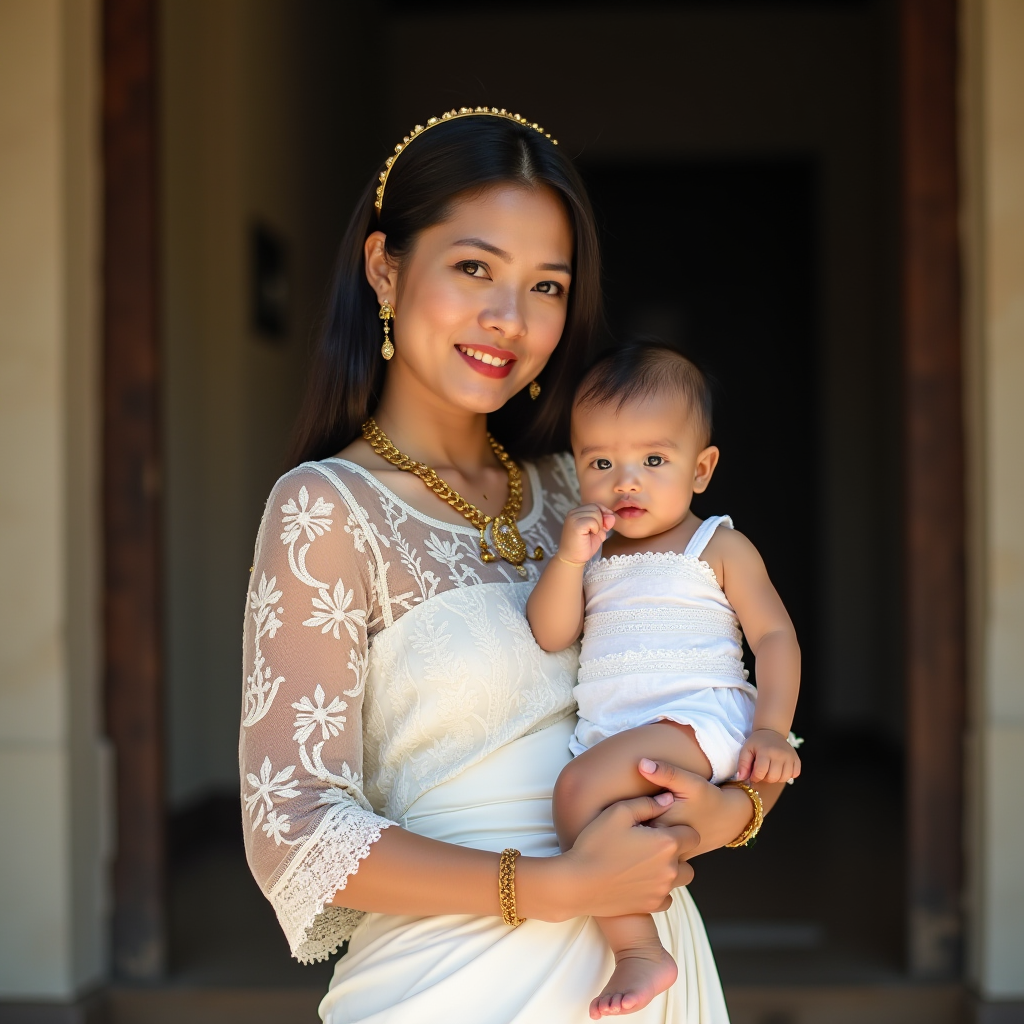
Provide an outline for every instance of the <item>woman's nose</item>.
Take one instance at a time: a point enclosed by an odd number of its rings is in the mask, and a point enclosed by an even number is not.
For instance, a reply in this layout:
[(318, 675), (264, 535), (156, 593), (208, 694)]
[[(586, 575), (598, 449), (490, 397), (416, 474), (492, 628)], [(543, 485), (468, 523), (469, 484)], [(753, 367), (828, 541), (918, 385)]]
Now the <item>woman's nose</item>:
[(526, 333), (527, 326), (520, 302), (514, 292), (509, 292), (501, 296), (495, 304), (488, 307), (481, 315), (481, 325), (487, 329), (497, 330), (505, 339), (519, 337)]

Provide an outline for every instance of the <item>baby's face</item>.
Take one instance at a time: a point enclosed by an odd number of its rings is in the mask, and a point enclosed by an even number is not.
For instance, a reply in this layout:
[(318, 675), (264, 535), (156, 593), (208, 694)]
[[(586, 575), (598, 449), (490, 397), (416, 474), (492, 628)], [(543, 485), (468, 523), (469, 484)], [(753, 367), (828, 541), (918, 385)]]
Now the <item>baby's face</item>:
[(678, 525), (687, 514), (693, 493), (705, 490), (718, 455), (716, 450), (709, 469), (701, 457), (707, 452), (692, 425), (684, 401), (675, 393), (665, 392), (616, 408), (615, 403), (574, 408), (572, 419), (572, 442), (583, 503), (604, 504), (616, 514), (615, 532), (630, 538), (643, 538), (660, 534)]

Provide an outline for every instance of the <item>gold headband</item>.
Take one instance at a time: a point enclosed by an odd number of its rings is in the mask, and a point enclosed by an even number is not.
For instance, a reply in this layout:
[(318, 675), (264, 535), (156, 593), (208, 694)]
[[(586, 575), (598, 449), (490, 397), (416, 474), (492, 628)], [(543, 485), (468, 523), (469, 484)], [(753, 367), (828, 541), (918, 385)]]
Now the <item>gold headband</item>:
[(376, 190), (376, 199), (374, 205), (379, 214), (382, 208), (383, 195), (391, 169), (398, 156), (412, 140), (436, 125), (459, 118), (469, 116), (493, 116), (511, 120), (525, 127), (532, 128), (556, 145), (559, 144), (536, 123), (532, 123), (517, 113), (513, 114), (502, 108), (478, 106), (474, 108), (464, 107), (445, 112), (439, 117), (430, 117), (425, 125), (416, 125), (409, 134), (403, 138), (402, 142), (395, 146), (394, 154), (385, 161), (385, 168), (379, 175), (380, 184)]

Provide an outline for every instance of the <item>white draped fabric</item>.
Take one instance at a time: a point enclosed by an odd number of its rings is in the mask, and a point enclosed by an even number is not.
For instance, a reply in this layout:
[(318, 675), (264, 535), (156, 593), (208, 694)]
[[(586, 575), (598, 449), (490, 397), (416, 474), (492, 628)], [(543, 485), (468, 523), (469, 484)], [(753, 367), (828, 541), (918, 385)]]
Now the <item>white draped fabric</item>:
[[(526, 581), (506, 562), (482, 563), (475, 529), (425, 517), (353, 463), (332, 459), (299, 467), (280, 479), (268, 502), (257, 543), (246, 618), (240, 759), (247, 857), (254, 876), (273, 905), (295, 956), (305, 962), (327, 958), (352, 936), (322, 1010), (329, 1021), (495, 1021), (586, 1020), (586, 1008), (609, 969), (608, 953), (598, 930), (586, 919), (555, 926), (532, 921), (513, 932), (495, 918), (397, 918), (363, 914), (331, 905), (384, 830), (397, 825), (453, 842), (497, 850), (513, 844), (523, 852), (556, 853), (549, 800), (557, 773), (568, 760), (579, 646), (551, 655), (536, 645), (523, 613), (542, 564), (528, 561)], [(727, 1019), (703, 928), (688, 896), (682, 892), (660, 926), (682, 969), (680, 983), (639, 1021), (722, 1022)], [(571, 459), (559, 455), (526, 466), (533, 506), (518, 524), (529, 549), (555, 550), (565, 512), (579, 501)], [(544, 1014), (540, 990), (566, 1010)]]
[[(512, 930), (496, 917), (448, 916), (423, 918), (369, 915), (352, 936), (348, 954), (338, 962), (329, 992), (319, 1007), (325, 1024), (410, 1024), (429, 1021), (465, 1024), (579, 1024), (589, 1020), (588, 1008), (611, 974), (613, 958), (593, 919), (580, 918), (556, 924), (531, 920)], [(453, 780), (422, 795), (407, 811), (403, 825), (418, 833), (448, 842), (497, 852), (511, 845), (529, 856), (551, 856), (559, 852), (551, 818), (551, 789), (558, 772), (570, 758), (568, 743), (576, 721), (571, 717), (506, 745)], [(638, 1024), (727, 1024), (728, 1016), (714, 961), (700, 917), (686, 889), (679, 889), (669, 911), (655, 916), (663, 942), (678, 960), (679, 978), (674, 987), (628, 1018)]]

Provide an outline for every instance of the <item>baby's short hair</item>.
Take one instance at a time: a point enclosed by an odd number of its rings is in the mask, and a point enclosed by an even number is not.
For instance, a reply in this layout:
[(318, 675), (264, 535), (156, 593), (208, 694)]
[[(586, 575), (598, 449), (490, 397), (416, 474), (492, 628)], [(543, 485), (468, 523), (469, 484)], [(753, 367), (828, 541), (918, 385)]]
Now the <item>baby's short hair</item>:
[(627, 402), (644, 399), (664, 390), (674, 391), (684, 400), (703, 447), (710, 443), (713, 421), (712, 391), (707, 377), (694, 363), (668, 344), (655, 341), (638, 341), (616, 346), (599, 358), (586, 374), (577, 388), (573, 406), (598, 406), (615, 402), (616, 409), (621, 409)]

